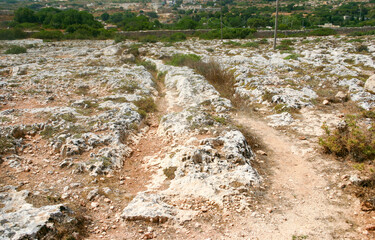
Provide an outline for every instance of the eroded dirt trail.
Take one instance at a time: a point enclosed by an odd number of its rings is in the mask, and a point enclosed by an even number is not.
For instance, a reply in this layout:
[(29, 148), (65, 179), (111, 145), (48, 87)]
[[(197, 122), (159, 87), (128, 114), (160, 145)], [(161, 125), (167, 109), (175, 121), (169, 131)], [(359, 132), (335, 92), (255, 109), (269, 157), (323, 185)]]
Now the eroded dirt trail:
[(270, 127), (264, 122), (242, 114), (233, 116), (235, 121), (257, 136), (268, 148), (267, 155), (268, 160), (272, 173), (268, 176), (264, 176), (265, 182), (269, 182), (271, 186), (266, 196), (263, 200), (264, 214), (265, 218), (257, 218), (252, 215), (241, 218), (251, 229), (251, 235), (259, 239), (340, 239), (345, 238), (354, 239), (358, 239), (351, 230), (353, 226), (352, 212), (349, 211), (350, 202), (337, 201), (337, 196), (333, 196), (329, 194), (330, 184), (321, 171), (321, 167), (317, 166), (319, 161), (320, 155), (302, 141), (304, 140), (292, 139), (282, 134), (276, 130)]

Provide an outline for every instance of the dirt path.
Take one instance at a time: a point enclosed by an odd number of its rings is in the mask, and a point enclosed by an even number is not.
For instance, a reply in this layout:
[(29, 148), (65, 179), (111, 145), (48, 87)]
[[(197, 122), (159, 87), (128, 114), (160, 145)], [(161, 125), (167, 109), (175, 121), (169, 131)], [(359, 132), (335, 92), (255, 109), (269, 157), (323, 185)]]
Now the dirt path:
[(269, 180), (270, 188), (262, 202), (263, 209), (259, 211), (259, 217), (253, 213), (243, 217), (241, 221), (252, 230), (248, 233), (258, 239), (359, 239), (353, 231), (353, 219), (350, 205), (350, 201), (343, 201), (338, 199), (340, 194), (334, 196), (327, 176), (319, 166), (320, 158), (319, 153), (316, 152), (305, 143), (302, 145), (303, 140), (293, 139), (281, 134), (276, 130), (268, 126), (265, 122), (243, 115), (233, 116), (234, 120), (260, 139), (267, 147), (267, 157), (272, 173), (268, 176), (263, 176), (268, 183)]

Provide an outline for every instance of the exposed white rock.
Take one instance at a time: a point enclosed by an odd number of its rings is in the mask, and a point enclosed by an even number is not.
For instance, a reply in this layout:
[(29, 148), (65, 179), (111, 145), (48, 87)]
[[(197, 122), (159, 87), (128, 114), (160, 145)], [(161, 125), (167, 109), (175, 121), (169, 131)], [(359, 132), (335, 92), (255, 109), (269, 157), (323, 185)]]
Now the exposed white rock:
[(364, 87), (365, 89), (366, 90), (372, 93), (375, 93), (375, 75), (373, 75), (369, 77), (366, 82)]
[(294, 120), (291, 114), (287, 112), (283, 112), (283, 113), (271, 115), (266, 117), (266, 118), (272, 120), (267, 124), (273, 127), (284, 126), (290, 125)]
[(34, 207), (25, 200), (29, 193), (27, 190), (17, 191), (12, 187), (8, 187), (8, 190), (0, 193), (0, 201), (3, 205), (0, 209), (0, 239), (10, 239), (14, 240), (23, 239), (36, 239), (42, 237), (40, 231), (47, 226), (47, 225), (51, 220), (56, 219), (64, 215), (61, 210), (66, 208), (62, 205), (57, 205), (45, 206), (38, 208)]
[(175, 213), (172, 207), (164, 202), (163, 201), (161, 196), (156, 194), (150, 194), (142, 192), (137, 194), (137, 195), (128, 205), (123, 211), (121, 216), (125, 219), (133, 221), (137, 220), (141, 220), (158, 223), (162, 223), (168, 220), (174, 218)]
[(109, 46), (105, 48), (102, 50), (103, 54), (103, 55), (108, 56), (110, 56), (117, 55), (120, 51), (121, 50), (119, 46), (117, 45), (113, 45), (115, 46)]

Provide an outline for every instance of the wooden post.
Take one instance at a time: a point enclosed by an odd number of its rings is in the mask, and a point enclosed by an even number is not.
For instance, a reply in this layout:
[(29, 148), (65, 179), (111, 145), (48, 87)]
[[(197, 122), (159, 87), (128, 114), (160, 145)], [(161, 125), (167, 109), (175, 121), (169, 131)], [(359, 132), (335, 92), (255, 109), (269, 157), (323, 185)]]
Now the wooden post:
[(275, 20), (274, 35), (274, 42), (273, 47), (275, 51), (276, 49), (277, 33), (278, 23), (278, 14), (279, 0), (276, 0), (276, 11)]

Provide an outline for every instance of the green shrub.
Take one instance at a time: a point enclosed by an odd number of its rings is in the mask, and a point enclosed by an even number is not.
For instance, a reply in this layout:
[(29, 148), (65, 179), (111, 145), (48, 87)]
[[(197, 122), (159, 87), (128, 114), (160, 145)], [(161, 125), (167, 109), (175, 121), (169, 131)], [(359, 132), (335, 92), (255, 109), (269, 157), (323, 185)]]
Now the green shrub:
[(171, 60), (167, 62), (169, 64), (175, 66), (191, 66), (195, 63), (199, 61), (200, 61), (201, 57), (197, 55), (193, 54), (174, 54), (171, 59)]
[(234, 41), (230, 41), (222, 43), (225, 45), (236, 46), (241, 46), (241, 43)]
[(10, 138), (4, 136), (0, 136), (0, 154), (2, 154), (8, 151), (9, 149), (9, 148), (13, 147), (13, 140)]
[(373, 111), (369, 111), (371, 110), (367, 111), (363, 111), (362, 114), (363, 117), (368, 118), (375, 119), (375, 112)]
[(139, 40), (140, 42), (149, 43), (155, 43), (161, 40), (156, 36), (154, 35), (145, 35), (147, 36), (140, 37)]
[(89, 26), (85, 24), (72, 24), (74, 25), (69, 25), (66, 29), (67, 34), (64, 37), (67, 39), (106, 39), (113, 38), (114, 36), (114, 32), (110, 30), (102, 29), (97, 28)]
[(128, 38), (127, 37), (121, 34), (115, 34), (114, 37), (114, 41), (117, 43), (124, 41)]
[(170, 42), (174, 42), (185, 41), (187, 38), (185, 34), (183, 33), (177, 32), (179, 33), (174, 33), (170, 36), (164, 39), (164, 41)]
[(365, 45), (361, 45), (357, 47), (356, 50), (358, 52), (368, 52), (369, 51), (367, 46)]
[(334, 35), (338, 33), (333, 29), (329, 28), (319, 28), (321, 29), (316, 29), (309, 32), (308, 33), (309, 36), (325, 36)]
[(294, 45), (294, 42), (292, 40), (288, 39), (284, 39), (282, 40), (281, 41), (281, 45), (285, 45), (289, 46)]
[(137, 64), (144, 66), (148, 71), (152, 72), (156, 72), (156, 65), (150, 61), (142, 61)]
[(27, 37), (27, 33), (23, 32), (21, 29), (15, 28), (13, 29), (1, 29), (0, 32), (0, 40), (9, 40), (22, 39)]
[(157, 111), (157, 107), (155, 103), (153, 98), (151, 97), (146, 97), (134, 102), (134, 103), (138, 108), (138, 113), (144, 118), (146, 115), (148, 113)]
[(249, 42), (242, 45), (244, 47), (258, 48), (259, 47), (259, 43), (255, 42)]
[(375, 30), (370, 30), (372, 31), (362, 31), (361, 33), (361, 31), (350, 33), (349, 36), (362, 36), (371, 35), (375, 35)]
[(33, 34), (32, 37), (35, 38), (51, 40), (61, 40), (64, 36), (62, 32), (58, 31), (46, 31), (44, 30)]
[(15, 45), (13, 45), (5, 51), (5, 54), (17, 54), (26, 53), (27, 51), (28, 50), (24, 47), (19, 46)]
[[(239, 39), (252, 38), (254, 33), (257, 31), (255, 29), (243, 28), (224, 28), (223, 31), (223, 38), (226, 39)], [(221, 33), (220, 29), (216, 29), (210, 31), (206, 33), (201, 33), (198, 38), (210, 40), (211, 39), (220, 39), (221, 37)]]
[(289, 59), (296, 60), (299, 58), (299, 54), (291, 54), (284, 58), (286, 60), (291, 60)]
[(264, 38), (260, 40), (257, 42), (260, 44), (268, 44), (268, 40)]
[(357, 117), (352, 115), (348, 115), (345, 120), (345, 124), (339, 128), (331, 130), (325, 124), (321, 127), (325, 130), (326, 134), (325, 136), (319, 139), (319, 143), (324, 149), (328, 153), (332, 153), (340, 157), (345, 157), (349, 156), (356, 161), (362, 161), (372, 159), (375, 157), (375, 123), (372, 123), (372, 125), (369, 129), (358, 125)]
[(289, 50), (294, 50), (294, 48), (293, 48), (288, 45), (278, 45), (276, 48), (276, 49), (280, 50), (291, 51)]

